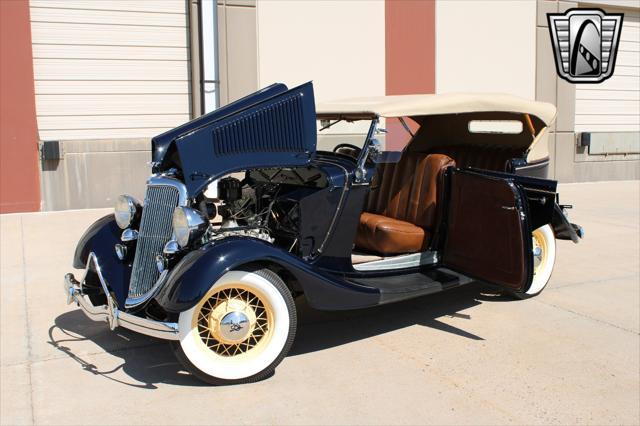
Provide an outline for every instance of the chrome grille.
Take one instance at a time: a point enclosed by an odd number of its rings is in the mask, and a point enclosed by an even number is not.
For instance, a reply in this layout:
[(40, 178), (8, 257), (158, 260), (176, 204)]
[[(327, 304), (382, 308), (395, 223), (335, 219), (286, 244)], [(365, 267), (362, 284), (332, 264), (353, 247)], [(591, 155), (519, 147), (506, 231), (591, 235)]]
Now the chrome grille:
[(164, 246), (170, 239), (172, 235), (172, 219), (173, 213), (180, 200), (180, 193), (177, 187), (165, 185), (148, 185), (146, 194), (139, 231), (128, 296), (133, 298), (142, 296), (150, 290), (158, 279), (160, 274), (157, 269), (155, 259), (157, 255), (161, 253)]

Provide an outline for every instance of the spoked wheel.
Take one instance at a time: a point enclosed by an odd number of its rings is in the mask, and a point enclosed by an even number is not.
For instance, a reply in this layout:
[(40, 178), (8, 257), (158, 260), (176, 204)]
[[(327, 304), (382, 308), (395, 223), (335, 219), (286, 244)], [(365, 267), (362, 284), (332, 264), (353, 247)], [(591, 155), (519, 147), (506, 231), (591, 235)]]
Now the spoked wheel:
[(556, 252), (555, 235), (550, 225), (545, 225), (533, 231), (532, 236), (532, 251), (534, 271), (533, 280), (529, 289), (523, 293), (513, 293), (519, 298), (524, 299), (532, 297), (541, 293), (547, 285), (550, 279), (554, 267)]
[(255, 271), (232, 271), (227, 273), (216, 282), (198, 304), (191, 309), (181, 313), (179, 319), (180, 341), (173, 344), (176, 356), (189, 371), (200, 379), (213, 384), (232, 384), (258, 381), (269, 376), (286, 355), (294, 340), (297, 320), (294, 302), (290, 292), (278, 275), (267, 268)]

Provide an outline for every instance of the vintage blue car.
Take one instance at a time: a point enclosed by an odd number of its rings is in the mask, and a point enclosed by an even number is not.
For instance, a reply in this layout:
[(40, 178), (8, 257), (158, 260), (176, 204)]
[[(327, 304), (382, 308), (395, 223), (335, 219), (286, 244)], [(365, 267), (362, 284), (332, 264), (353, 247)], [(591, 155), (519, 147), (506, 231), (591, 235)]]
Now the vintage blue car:
[[(296, 332), (295, 297), (304, 297), (311, 307), (324, 310), (343, 310), (370, 307), (439, 292), (478, 280), (492, 283), (521, 298), (533, 297), (547, 286), (555, 262), (555, 239), (579, 241), (583, 229), (567, 221), (565, 206), (559, 205), (555, 181), (542, 178), (548, 160), (546, 134), (555, 117), (555, 106), (504, 95), (414, 95), (345, 100), (316, 107), (311, 82), (289, 90), (283, 83), (271, 86), (152, 139), (152, 174), (148, 181), (144, 204), (127, 195), (119, 196), (114, 213), (100, 219), (89, 228), (78, 243), (72, 266), (84, 270), (81, 279), (67, 273), (64, 286), (69, 303), (76, 302), (90, 318), (171, 341), (178, 359), (198, 378), (213, 384), (252, 382), (269, 376), (291, 348)], [(334, 142), (343, 136), (334, 129), (351, 124), (363, 130), (360, 144), (338, 143), (332, 151), (317, 151), (318, 135), (333, 131)], [(381, 138), (389, 145), (401, 130), (409, 142), (401, 152), (383, 151)], [(218, 189), (216, 197), (208, 197), (210, 186)], [(351, 142), (357, 132), (343, 137)]]

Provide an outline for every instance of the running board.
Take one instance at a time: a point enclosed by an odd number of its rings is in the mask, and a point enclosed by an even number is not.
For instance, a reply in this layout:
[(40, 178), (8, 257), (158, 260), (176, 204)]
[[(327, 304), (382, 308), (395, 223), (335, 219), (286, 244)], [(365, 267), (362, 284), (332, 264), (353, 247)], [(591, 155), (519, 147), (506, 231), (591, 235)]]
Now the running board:
[(438, 262), (438, 252), (426, 251), (417, 253), (379, 258), (375, 260), (367, 262), (353, 264), (354, 269), (358, 271), (383, 271), (432, 265)]
[(436, 293), (472, 282), (473, 280), (465, 276), (444, 268), (407, 274), (375, 277), (350, 279), (350, 281), (356, 284), (378, 289), (380, 293), (380, 304), (384, 304), (417, 297)]

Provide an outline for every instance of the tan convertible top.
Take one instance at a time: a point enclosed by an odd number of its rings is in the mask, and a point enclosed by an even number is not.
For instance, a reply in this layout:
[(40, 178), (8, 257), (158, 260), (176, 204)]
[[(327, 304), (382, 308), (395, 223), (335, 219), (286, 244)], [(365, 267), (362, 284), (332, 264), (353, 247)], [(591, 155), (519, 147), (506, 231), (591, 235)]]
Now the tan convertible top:
[(505, 112), (529, 114), (537, 117), (548, 126), (554, 121), (556, 114), (556, 107), (549, 103), (527, 100), (513, 95), (499, 94), (419, 94), (415, 95), (397, 95), (344, 99), (317, 105), (316, 110), (318, 118), (324, 118), (351, 117), (361, 119), (377, 116), (386, 117), (405, 117), (482, 112)]

